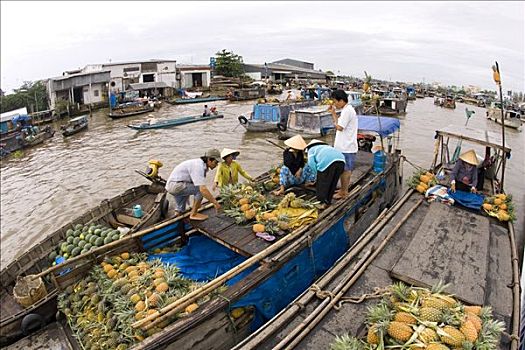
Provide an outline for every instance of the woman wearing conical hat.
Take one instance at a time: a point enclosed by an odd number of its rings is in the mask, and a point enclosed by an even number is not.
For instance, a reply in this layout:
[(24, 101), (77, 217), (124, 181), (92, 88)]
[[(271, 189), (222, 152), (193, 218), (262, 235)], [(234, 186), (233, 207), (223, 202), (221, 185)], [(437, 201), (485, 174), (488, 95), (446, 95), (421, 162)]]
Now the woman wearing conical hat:
[(286, 188), (303, 184), (312, 185), (316, 180), (316, 174), (314, 170), (307, 165), (305, 161), (304, 150), (306, 146), (306, 143), (301, 135), (296, 135), (284, 141), (285, 145), (289, 147), (283, 151), (283, 165), (281, 168), (279, 176), (279, 182), (280, 186), (278, 190), (274, 191), (274, 195), (280, 195), (284, 192)]
[(477, 170), (478, 160), (475, 151), (471, 149), (462, 154), (461, 154), (452, 171), (450, 175), (451, 183), (450, 187), (453, 193), (457, 190), (475, 193), (478, 181), (478, 168)]
[(219, 164), (216, 174), (213, 188), (214, 190), (217, 186), (222, 187), (229, 184), (234, 184), (238, 183), (239, 174), (251, 182), (253, 180), (251, 176), (247, 173), (235, 159), (241, 152), (232, 149), (224, 148), (221, 153), (221, 157), (224, 161)]

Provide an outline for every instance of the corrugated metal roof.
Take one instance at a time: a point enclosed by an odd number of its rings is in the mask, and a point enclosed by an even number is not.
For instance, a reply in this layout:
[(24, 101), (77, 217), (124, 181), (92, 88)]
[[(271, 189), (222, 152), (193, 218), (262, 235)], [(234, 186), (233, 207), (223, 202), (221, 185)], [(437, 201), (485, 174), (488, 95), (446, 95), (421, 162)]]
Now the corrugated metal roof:
[(10, 120), (19, 115), (27, 115), (27, 108), (25, 107), (6, 112), (0, 114), (0, 122), (2, 122)]
[(50, 78), (50, 80), (57, 81), (61, 80), (65, 80), (76, 77), (83, 76), (100, 74), (105, 73), (109, 73), (112, 71), (108, 70), (104, 70), (102, 71), (98, 71), (82, 73), (75, 74), (62, 76)]

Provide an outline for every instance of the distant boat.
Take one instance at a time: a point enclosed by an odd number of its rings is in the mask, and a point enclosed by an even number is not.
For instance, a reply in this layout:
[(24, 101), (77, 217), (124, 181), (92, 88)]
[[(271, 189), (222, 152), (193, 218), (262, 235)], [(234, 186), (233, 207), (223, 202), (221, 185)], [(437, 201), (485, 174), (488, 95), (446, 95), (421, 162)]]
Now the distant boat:
[(210, 96), (208, 97), (185, 98), (180, 98), (174, 99), (169, 101), (169, 103), (174, 105), (181, 104), (187, 104), (205, 102), (215, 101), (222, 100), (226, 100), (226, 97), (214, 96)]
[(87, 115), (82, 115), (84, 116), (77, 117), (70, 120), (67, 125), (62, 127), (62, 135), (65, 137), (70, 136), (88, 128), (88, 120)]
[(164, 128), (172, 127), (191, 123), (209, 120), (220, 118), (224, 118), (223, 114), (212, 114), (208, 116), (196, 115), (179, 118), (172, 119), (160, 120), (153, 122), (150, 121), (141, 123), (126, 125), (130, 128), (137, 130), (144, 130)]
[(134, 104), (130, 106), (119, 107), (119, 108), (111, 110), (109, 114), (107, 115), (113, 119), (117, 119), (132, 116), (150, 112), (154, 110), (154, 108), (153, 104), (149, 104), (143, 105), (138, 105)]
[(456, 108), (456, 104), (454, 98), (451, 96), (447, 96), (443, 101), (442, 107), (451, 109), (455, 109)]
[(265, 97), (265, 89), (261, 87), (257, 88), (247, 88), (237, 89), (232, 92), (227, 98), (231, 101), (235, 101), (248, 100), (261, 98)]
[[(505, 127), (511, 128), (516, 130), (521, 131), (522, 122), (520, 118), (521, 116), (521, 112), (509, 109), (504, 109), (504, 122)], [(486, 115), (487, 113), (487, 119), (491, 120), (499, 124), (503, 123), (501, 122), (501, 110), (500, 103), (494, 101), (487, 110)]]
[(398, 116), (402, 114), (406, 113), (407, 101), (408, 100), (396, 97), (385, 97), (380, 100), (379, 104), (378, 109), (379, 114), (387, 116)]

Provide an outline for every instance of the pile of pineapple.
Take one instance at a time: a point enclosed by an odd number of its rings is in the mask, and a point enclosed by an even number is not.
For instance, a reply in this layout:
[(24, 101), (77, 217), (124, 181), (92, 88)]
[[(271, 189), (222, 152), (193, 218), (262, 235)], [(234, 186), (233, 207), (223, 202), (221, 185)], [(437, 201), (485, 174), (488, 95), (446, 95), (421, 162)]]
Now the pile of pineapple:
[(490, 197), (486, 197), (482, 206), (483, 210), (489, 215), (495, 217), (500, 221), (514, 221), (516, 217), (515, 218), (514, 207), (512, 201), (512, 196), (501, 193)]
[(439, 284), (431, 290), (423, 288), (409, 287), (402, 283), (397, 283), (389, 287), (389, 291), (379, 303), (368, 309), (367, 319), (368, 331), (365, 341), (348, 335), (337, 337), (331, 345), (331, 350), (373, 350), (377, 349), (444, 350), (458, 349), (471, 350), (483, 350), (496, 349), (501, 333), (504, 329), (504, 324), (493, 319), (491, 307), (469, 306), (464, 305), (452, 296), (442, 292), (446, 286)]
[(209, 295), (188, 306), (184, 311), (173, 318), (165, 321), (145, 332), (139, 329), (132, 329), (131, 324), (144, 318), (198, 288), (201, 284), (185, 278), (180, 275), (178, 269), (173, 265), (163, 265), (160, 260), (146, 261), (147, 253), (131, 254), (125, 252), (119, 255), (105, 258), (103, 262), (92, 269), (88, 276), (75, 284), (67, 287), (58, 297), (58, 308), (66, 317), (69, 325), (73, 331), (82, 348), (87, 350), (102, 349), (112, 349), (123, 350), (159, 331), (177, 318), (185, 316), (195, 311), (202, 304), (218, 293), (223, 293), (226, 287), (222, 286)]
[(411, 178), (407, 181), (408, 186), (415, 189), (420, 193), (424, 194), (429, 188), (437, 184), (437, 181), (435, 175), (425, 170), (420, 170), (415, 172)]

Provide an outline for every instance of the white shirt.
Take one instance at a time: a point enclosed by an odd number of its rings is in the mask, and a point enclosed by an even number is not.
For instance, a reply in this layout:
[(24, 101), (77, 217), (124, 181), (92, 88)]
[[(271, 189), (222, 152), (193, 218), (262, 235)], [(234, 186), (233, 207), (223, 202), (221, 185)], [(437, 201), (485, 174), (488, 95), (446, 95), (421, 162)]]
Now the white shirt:
[(336, 130), (336, 133), (334, 143), (334, 148), (344, 153), (357, 153), (358, 149), (357, 134), (358, 126), (358, 122), (356, 113), (353, 107), (348, 102), (342, 110), (337, 124), (343, 128), (343, 131)]
[(203, 160), (199, 158), (184, 161), (175, 167), (169, 177), (167, 183), (172, 182), (183, 182), (192, 183), (197, 186), (205, 185), (205, 179), (207, 167)]

